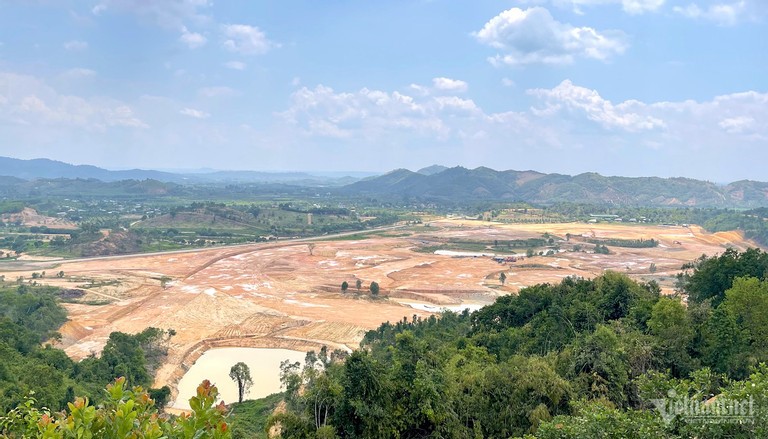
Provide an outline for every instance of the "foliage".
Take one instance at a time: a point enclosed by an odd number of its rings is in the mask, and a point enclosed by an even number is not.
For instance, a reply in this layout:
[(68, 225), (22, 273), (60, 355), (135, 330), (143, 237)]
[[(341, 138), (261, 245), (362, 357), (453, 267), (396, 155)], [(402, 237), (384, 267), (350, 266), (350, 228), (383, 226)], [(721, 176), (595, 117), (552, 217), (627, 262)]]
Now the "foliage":
[[(58, 338), (57, 330), (66, 320), (66, 312), (56, 301), (59, 290), (49, 287), (36, 287), (22, 284), (15, 288), (0, 290), (0, 410), (6, 411), (23, 402), (24, 396), (32, 392), (40, 403), (53, 410), (63, 409), (75, 394), (83, 395), (98, 403), (104, 398), (101, 389), (116, 378), (125, 377), (130, 385), (138, 385), (146, 388), (151, 384), (154, 371), (167, 353), (167, 342), (174, 332), (151, 328), (134, 335), (111, 333), (100, 358), (93, 356), (75, 363), (62, 351), (41, 343)], [(154, 389), (159, 408), (163, 406), (162, 389)]]
[(685, 271), (678, 276), (679, 288), (682, 292), (688, 295), (689, 299), (695, 302), (702, 302), (711, 298), (713, 305), (717, 305), (724, 299), (725, 291), (729, 289), (737, 277), (749, 276), (761, 279), (765, 279), (768, 274), (768, 254), (756, 248), (751, 248), (743, 252), (730, 248), (720, 255), (709, 257), (703, 255), (695, 261), (682, 267)]
[(107, 396), (103, 404), (97, 407), (90, 404), (88, 398), (78, 398), (68, 404), (68, 412), (52, 412), (46, 408), (38, 409), (32, 397), (0, 418), (0, 436), (10, 438), (44, 438), (48, 439), (81, 438), (90, 438), (119, 439), (132, 437), (141, 438), (225, 439), (232, 437), (224, 416), (226, 409), (223, 404), (213, 406), (218, 394), (217, 388), (205, 380), (197, 389), (197, 395), (190, 399), (192, 414), (169, 419), (159, 417), (150, 396), (140, 386), (128, 391), (125, 379), (120, 378), (106, 388)]
[(644, 239), (629, 239), (611, 238), (609, 239), (587, 239), (586, 241), (590, 243), (617, 247), (638, 248), (652, 248), (658, 246), (659, 242), (653, 239), (646, 240)]

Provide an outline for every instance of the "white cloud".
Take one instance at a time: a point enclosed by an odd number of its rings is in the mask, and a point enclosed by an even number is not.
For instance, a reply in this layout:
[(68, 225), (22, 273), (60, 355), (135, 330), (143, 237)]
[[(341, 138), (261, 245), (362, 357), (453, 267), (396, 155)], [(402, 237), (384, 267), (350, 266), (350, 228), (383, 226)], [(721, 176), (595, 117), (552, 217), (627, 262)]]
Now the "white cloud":
[(387, 92), (365, 88), (355, 93), (337, 93), (329, 87), (320, 85), (313, 89), (303, 87), (292, 94), (292, 108), (279, 114), (292, 124), (301, 127), (307, 135), (338, 138), (364, 137), (369, 139), (384, 135), (389, 130), (402, 130), (423, 135), (442, 137), (447, 134), (447, 129), (434, 113), (438, 105), (433, 101), (430, 108), (411, 97), (398, 92)]
[[(703, 157), (727, 155), (728, 148), (738, 147), (743, 151), (761, 151), (768, 140), (768, 93), (751, 92), (720, 96), (705, 102), (684, 101), (648, 103), (630, 99), (616, 103), (604, 98), (597, 91), (579, 86), (566, 79), (556, 87), (527, 90), (537, 103), (527, 111), (487, 112), (472, 100), (453, 95), (405, 94), (395, 91), (363, 89), (356, 92), (338, 92), (322, 84), (312, 89), (304, 87), (293, 93), (291, 108), (279, 114), (290, 124), (286, 132), (302, 134), (304, 140), (297, 143), (334, 141), (352, 148), (381, 148), (383, 144), (407, 148), (426, 148), (434, 154), (442, 148), (451, 148), (452, 154), (472, 159), (483, 155), (482, 150), (495, 157), (509, 157), (512, 150), (525, 153), (525, 157), (538, 157), (540, 161), (525, 167), (547, 166), (553, 152), (582, 167), (581, 171), (600, 169), (590, 167), (604, 159), (604, 166), (611, 167), (622, 160), (626, 164), (623, 173), (636, 172), (634, 163), (653, 151), (653, 159), (662, 162), (652, 173), (667, 172), (673, 175), (689, 175), (678, 157), (692, 154)], [(594, 161), (584, 162), (584, 154), (595, 157)], [(500, 166), (511, 167), (517, 166), (511, 162)], [(420, 90), (411, 86), (409, 90)]]
[(201, 96), (209, 98), (224, 97), (230, 97), (236, 95), (236, 91), (230, 87), (224, 86), (214, 86), (210, 87), (205, 87), (198, 90), (198, 92)]
[(433, 78), (433, 85), (436, 89), (441, 90), (457, 92), (466, 92), (468, 89), (468, 85), (465, 81), (452, 79), (444, 77)]
[(514, 8), (507, 10), (492, 18), (480, 31), (473, 33), (474, 37), (480, 42), (504, 52), (489, 59), (493, 64), (522, 65), (539, 63), (546, 64), (570, 64), (577, 58), (587, 58), (605, 61), (618, 54), (622, 54), (627, 49), (626, 37), (621, 31), (607, 31), (601, 32), (589, 27), (575, 27), (569, 24), (556, 21), (546, 8), (533, 7), (525, 10)]
[(15, 125), (38, 127), (38, 130), (31, 130), (31, 133), (38, 134), (34, 131), (44, 131), (48, 128), (81, 129), (100, 132), (106, 131), (111, 127), (123, 127), (143, 129), (150, 126), (137, 116), (129, 105), (116, 100), (105, 98), (85, 98), (77, 96), (61, 94), (43, 82), (31, 76), (0, 72), (0, 83), (8, 85), (8, 91), (0, 93), (0, 120)]
[(469, 112), (481, 111), (480, 110), (472, 99), (463, 99), (456, 96), (439, 96), (434, 98), (436, 103), (438, 104), (440, 110), (459, 110)]
[(229, 69), (236, 70), (241, 70), (239, 71), (245, 70), (247, 66), (244, 62), (238, 61), (229, 61), (224, 64), (225, 67)]
[(68, 79), (81, 79), (96, 76), (96, 72), (93, 70), (85, 68), (74, 68), (66, 71), (61, 75)]
[(82, 51), (88, 49), (89, 45), (87, 42), (83, 41), (76, 40), (72, 40), (72, 41), (65, 42), (63, 45), (64, 49), (68, 51)]
[(205, 119), (211, 116), (210, 115), (210, 114), (202, 111), (190, 108), (185, 108), (180, 111), (180, 114), (190, 117), (198, 119)]
[(271, 49), (279, 46), (267, 38), (265, 33), (261, 31), (258, 27), (240, 24), (223, 25), (223, 34), (225, 38), (224, 47), (230, 51), (248, 55), (257, 55), (266, 53)]
[(508, 87), (514, 87), (516, 84), (514, 80), (504, 77), (506, 78), (502, 78), (501, 83), (503, 86)]
[(564, 109), (584, 113), (588, 119), (599, 123), (606, 128), (618, 128), (628, 131), (650, 130), (664, 127), (664, 122), (652, 116), (640, 114), (646, 105), (638, 101), (628, 101), (615, 105), (601, 97), (597, 91), (574, 85), (570, 80), (566, 80), (553, 89), (537, 89), (529, 90), (528, 93), (542, 99), (546, 106), (542, 109), (534, 109), (535, 113), (542, 115), (553, 115)]
[(733, 134), (740, 134), (754, 127), (755, 122), (754, 118), (747, 116), (741, 116), (737, 117), (722, 119), (717, 125), (722, 128), (727, 132)]
[(191, 32), (184, 26), (182, 26), (182, 33), (179, 40), (186, 45), (191, 49), (195, 49), (204, 46), (207, 42), (207, 38), (199, 33)]
[(747, 14), (747, 3), (743, 0), (730, 3), (721, 3), (711, 4), (702, 8), (696, 3), (691, 3), (684, 7), (677, 6), (672, 9), (677, 13), (691, 19), (710, 21), (721, 26), (730, 26), (734, 25), (743, 19)]

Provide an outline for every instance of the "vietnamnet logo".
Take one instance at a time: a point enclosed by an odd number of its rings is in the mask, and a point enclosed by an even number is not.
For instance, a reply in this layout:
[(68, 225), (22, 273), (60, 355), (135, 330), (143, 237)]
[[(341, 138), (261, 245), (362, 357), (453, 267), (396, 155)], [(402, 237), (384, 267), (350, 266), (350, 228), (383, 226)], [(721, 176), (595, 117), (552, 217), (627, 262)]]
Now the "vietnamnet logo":
[(703, 401), (685, 396), (678, 396), (674, 388), (668, 392), (668, 398), (650, 400), (660, 413), (665, 423), (669, 424), (677, 417), (686, 422), (692, 424), (717, 423), (723, 424), (730, 423), (744, 424), (749, 423), (754, 423), (755, 417), (755, 406), (753, 398), (738, 400), (721, 397), (716, 397)]

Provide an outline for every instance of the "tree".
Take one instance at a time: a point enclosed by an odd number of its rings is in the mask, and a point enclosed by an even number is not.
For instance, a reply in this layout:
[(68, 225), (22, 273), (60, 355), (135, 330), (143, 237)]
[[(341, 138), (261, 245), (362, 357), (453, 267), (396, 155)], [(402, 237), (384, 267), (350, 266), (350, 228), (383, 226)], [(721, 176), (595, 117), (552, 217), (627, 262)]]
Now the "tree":
[(499, 281), (500, 281), (502, 286), (504, 285), (507, 277), (505, 273), (503, 272), (501, 272), (499, 276)]
[(229, 375), (232, 380), (235, 381), (238, 386), (239, 403), (242, 403), (244, 396), (249, 390), (253, 383), (250, 373), (249, 367), (243, 362), (237, 362), (231, 369)]
[(360, 291), (362, 286), (362, 282), (361, 279), (357, 279), (356, 282), (356, 287), (358, 291), (359, 293)]
[(380, 289), (379, 285), (377, 282), (373, 281), (370, 285), (369, 288), (373, 296), (378, 296)]
[(655, 273), (657, 271), (657, 267), (655, 263), (651, 263), (649, 267), (649, 272), (651, 273)]
[(347, 290), (349, 286), (347, 281), (343, 281), (341, 285), (341, 289), (344, 294)]
[(308, 243), (307, 246), (309, 252), (312, 257), (313, 253), (313, 252), (315, 248), (315, 243)]
[(694, 336), (694, 330), (689, 316), (684, 305), (679, 300), (663, 297), (652, 307), (652, 314), (647, 324), (652, 335), (656, 337), (659, 353), (665, 368), (669, 368), (677, 376), (683, 376), (689, 372), (691, 365), (691, 360), (688, 350)]

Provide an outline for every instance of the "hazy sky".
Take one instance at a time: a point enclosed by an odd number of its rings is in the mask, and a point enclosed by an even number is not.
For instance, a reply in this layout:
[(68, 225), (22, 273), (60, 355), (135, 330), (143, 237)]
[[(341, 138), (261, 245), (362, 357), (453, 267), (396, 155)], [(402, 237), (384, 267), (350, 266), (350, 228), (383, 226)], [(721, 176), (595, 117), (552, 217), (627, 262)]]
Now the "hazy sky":
[(0, 155), (24, 158), (46, 157), (113, 168), (202, 168), (273, 170), (351, 170), (382, 171), (438, 164), (568, 173), (595, 171), (608, 175), (687, 176), (721, 182), (748, 178), (768, 181), (768, 0), (321, 0), (0, 0)]

